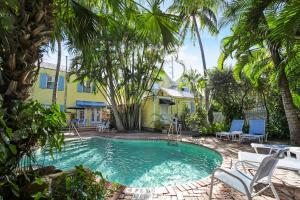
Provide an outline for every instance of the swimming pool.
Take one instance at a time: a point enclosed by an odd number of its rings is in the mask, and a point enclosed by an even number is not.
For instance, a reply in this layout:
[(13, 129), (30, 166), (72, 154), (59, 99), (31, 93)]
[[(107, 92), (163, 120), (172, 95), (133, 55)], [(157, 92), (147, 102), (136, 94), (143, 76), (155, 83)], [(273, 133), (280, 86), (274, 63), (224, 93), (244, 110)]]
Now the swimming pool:
[(83, 141), (77, 140), (67, 141), (62, 152), (54, 154), (54, 160), (46, 153), (40, 150), (36, 154), (36, 159), (39, 164), (46, 165), (53, 165), (60, 169), (70, 169), (77, 165), (82, 164), (90, 169), (100, 171), (109, 181), (116, 182), (132, 187), (154, 187), (174, 185), (177, 183), (182, 183), (201, 179), (210, 175), (214, 169), (222, 163), (222, 158), (220, 154), (214, 151), (202, 146), (179, 142), (175, 145), (162, 140), (135, 140), (113, 139), (98, 137), (94, 137)]

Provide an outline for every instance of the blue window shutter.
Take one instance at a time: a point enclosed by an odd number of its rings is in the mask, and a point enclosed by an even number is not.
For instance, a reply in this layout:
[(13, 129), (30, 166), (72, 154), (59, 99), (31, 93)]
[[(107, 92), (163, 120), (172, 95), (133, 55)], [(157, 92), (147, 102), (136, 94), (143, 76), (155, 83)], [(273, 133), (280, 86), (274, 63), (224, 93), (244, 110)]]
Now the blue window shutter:
[(47, 88), (47, 74), (43, 73), (41, 73), (40, 76), (40, 82), (39, 86), (40, 84), (40, 88), (44, 89)]
[(60, 105), (60, 111), (62, 111), (63, 113), (64, 109), (64, 105)]
[(63, 91), (64, 89), (64, 77), (63, 76), (59, 76), (58, 83), (58, 89), (59, 91)]
[(83, 92), (83, 86), (79, 81), (77, 84), (77, 92)]

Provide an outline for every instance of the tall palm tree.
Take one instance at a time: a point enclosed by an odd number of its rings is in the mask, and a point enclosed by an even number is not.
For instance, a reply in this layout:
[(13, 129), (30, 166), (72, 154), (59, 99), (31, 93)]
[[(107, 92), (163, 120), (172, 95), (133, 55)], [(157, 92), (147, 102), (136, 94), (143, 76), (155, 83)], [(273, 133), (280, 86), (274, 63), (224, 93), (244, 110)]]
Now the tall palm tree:
[(58, 81), (60, 70), (61, 62), (62, 46), (61, 41), (58, 37), (57, 42), (58, 47), (57, 52), (57, 63), (56, 67), (54, 83), (52, 99), (52, 104), (55, 104), (56, 103), (57, 95), (57, 91)]
[[(233, 35), (224, 39), (224, 51), (227, 56), (234, 52), (236, 57), (238, 58), (244, 54), (247, 53), (251, 54), (251, 52), (264, 48), (268, 51), (267, 61), (272, 63), (272, 70), (276, 75), (281, 94), (282, 101), (284, 106), (285, 112), (289, 127), (290, 135), (290, 140), (292, 144), (300, 144), (300, 121), (298, 116), (297, 109), (293, 101), (290, 87), (289, 78), (287, 74), (288, 67), (292, 64), (299, 53), (296, 42), (299, 35), (299, 32), (300, 10), (295, 8), (299, 8), (299, 1), (290, 1), (282, 2), (274, 0), (262, 1), (250, 0), (248, 1), (235, 1), (229, 4), (224, 14), (225, 18), (225, 22), (229, 22), (233, 23)], [(271, 67), (265, 63), (266, 64), (260, 66), (260, 72), (265, 67)], [(282, 27), (294, 30), (288, 33)], [(284, 22), (283, 25), (278, 25)]]
[[(216, 34), (218, 33), (216, 13), (217, 8), (221, 1), (213, 0), (175, 0), (169, 9), (171, 13), (179, 14), (182, 21), (181, 26), (182, 35), (183, 41), (189, 32), (191, 33), (193, 38), (196, 36), (199, 46), (201, 54), (203, 69), (205, 79), (207, 75), (207, 68), (204, 48), (200, 34), (200, 29), (207, 28), (211, 34)], [(209, 92), (205, 86), (205, 104), (206, 110), (209, 110)]]

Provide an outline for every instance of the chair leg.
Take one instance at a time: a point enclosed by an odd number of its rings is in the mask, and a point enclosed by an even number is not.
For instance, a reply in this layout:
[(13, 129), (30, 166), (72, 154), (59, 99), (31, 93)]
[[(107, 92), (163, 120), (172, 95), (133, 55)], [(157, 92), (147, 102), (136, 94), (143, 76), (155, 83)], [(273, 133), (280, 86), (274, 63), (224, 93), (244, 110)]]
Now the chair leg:
[(280, 200), (279, 196), (273, 184), (271, 183), (270, 182), (270, 187), (273, 193), (276, 200)]

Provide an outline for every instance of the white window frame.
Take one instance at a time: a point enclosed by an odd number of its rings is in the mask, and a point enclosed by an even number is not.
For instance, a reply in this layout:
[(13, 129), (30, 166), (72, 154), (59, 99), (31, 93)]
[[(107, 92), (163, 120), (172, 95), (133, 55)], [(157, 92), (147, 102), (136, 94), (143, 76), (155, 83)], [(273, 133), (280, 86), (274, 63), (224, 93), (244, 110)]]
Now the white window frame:
[[(77, 116), (79, 120), (83, 120), (85, 120), (86, 116), (85, 109), (81, 109), (83, 110), (78, 110), (78, 116)], [(81, 117), (82, 112), (81, 114), (82, 111), (83, 113), (83, 119)]]
[(101, 109), (99, 108), (92, 108), (91, 111), (91, 122), (101, 122), (102, 120), (102, 116)]
[(47, 74), (46, 84), (46, 88), (49, 89), (53, 89), (54, 87), (54, 82), (53, 78), (55, 77), (48, 75)]
[(92, 85), (90, 81), (87, 81), (87, 82), (83, 84), (83, 92), (88, 93), (92, 93)]

